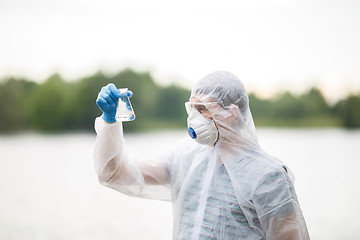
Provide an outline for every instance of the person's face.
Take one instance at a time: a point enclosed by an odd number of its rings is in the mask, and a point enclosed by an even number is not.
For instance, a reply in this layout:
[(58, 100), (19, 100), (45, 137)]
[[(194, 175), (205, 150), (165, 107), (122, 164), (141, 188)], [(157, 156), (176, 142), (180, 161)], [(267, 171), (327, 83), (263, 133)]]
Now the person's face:
[(203, 98), (201, 102), (197, 97), (193, 96), (195, 97), (191, 97), (190, 102), (192, 103), (191, 106), (197, 110), (205, 117), (212, 120), (215, 120), (226, 123), (230, 122), (236, 116), (231, 116), (232, 114), (227, 110), (220, 106), (217, 102), (213, 101), (210, 97)]
[[(218, 103), (211, 101), (201, 101), (196, 97), (191, 97), (190, 102), (186, 103), (188, 107), (189, 107), (197, 111), (204, 117), (208, 119), (213, 120), (213, 117), (211, 113), (211, 110), (213, 110), (217, 107), (219, 107)], [(215, 145), (219, 139), (219, 135), (217, 135), (217, 138), (214, 144), (212, 145)], [(214, 121), (215, 127), (217, 130), (218, 132), (218, 127), (216, 123)]]
[(237, 119), (239, 114), (236, 106), (233, 105), (225, 109), (226, 108), (221, 107), (218, 103), (214, 101), (209, 97), (204, 97), (200, 96), (202, 100), (201, 101), (195, 96), (190, 98), (190, 103), (191, 107), (195, 109), (205, 117), (209, 119), (214, 120), (215, 126), (219, 131), (219, 138), (221, 134), (225, 138), (232, 137), (234, 131), (233, 126), (233, 122)]

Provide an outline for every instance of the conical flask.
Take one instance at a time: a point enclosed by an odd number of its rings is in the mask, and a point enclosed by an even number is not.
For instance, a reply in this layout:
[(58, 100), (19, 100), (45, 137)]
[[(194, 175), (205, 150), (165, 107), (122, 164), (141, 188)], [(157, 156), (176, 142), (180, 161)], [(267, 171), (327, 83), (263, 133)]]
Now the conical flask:
[(135, 119), (135, 114), (132, 105), (130, 101), (130, 97), (132, 96), (132, 92), (127, 90), (129, 89), (127, 88), (121, 88), (120, 90), (119, 88), (120, 94), (120, 96), (118, 102), (116, 117), (117, 120), (120, 121), (124, 122), (127, 121), (131, 121)]

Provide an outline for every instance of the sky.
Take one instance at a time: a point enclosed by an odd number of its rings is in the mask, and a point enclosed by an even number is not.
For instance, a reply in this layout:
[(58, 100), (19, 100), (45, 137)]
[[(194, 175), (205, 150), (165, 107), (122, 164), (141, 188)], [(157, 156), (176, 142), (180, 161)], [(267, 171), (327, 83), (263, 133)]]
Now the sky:
[(356, 0), (276, 0), (272, 1), (262, 0), (247, 1), (237, 0), (184, 0), (180, 1), (166, 0), (101, 0), (0, 0), (0, 79), (11, 76), (22, 77), (41, 82), (57, 71), (69, 81), (94, 74), (99, 71), (109, 74), (114, 74), (129, 66), (138, 71), (149, 71), (160, 84), (174, 83), (190, 88), (201, 77), (216, 70), (225, 70), (235, 73), (244, 83), (248, 90), (265, 97), (287, 90), (298, 94), (313, 86), (319, 87), (329, 101), (335, 101), (350, 93), (360, 93), (360, 1)]

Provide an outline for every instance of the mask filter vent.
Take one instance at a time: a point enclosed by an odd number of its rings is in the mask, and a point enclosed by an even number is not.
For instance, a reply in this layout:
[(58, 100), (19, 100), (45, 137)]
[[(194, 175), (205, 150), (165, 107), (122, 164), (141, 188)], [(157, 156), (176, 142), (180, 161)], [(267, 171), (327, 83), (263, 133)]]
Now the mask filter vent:
[(194, 139), (197, 137), (195, 130), (191, 127), (188, 128), (188, 133), (191, 138)]

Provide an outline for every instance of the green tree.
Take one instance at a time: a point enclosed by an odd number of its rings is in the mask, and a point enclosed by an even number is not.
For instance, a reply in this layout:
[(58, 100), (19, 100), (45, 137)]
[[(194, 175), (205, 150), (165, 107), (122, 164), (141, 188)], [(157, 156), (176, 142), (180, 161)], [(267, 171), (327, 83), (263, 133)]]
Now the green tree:
[(319, 89), (315, 88), (312, 88), (304, 94), (300, 96), (300, 99), (303, 105), (304, 109), (304, 114), (309, 117), (324, 116), (329, 116), (331, 113), (331, 109), (327, 103), (325, 99)]
[(102, 87), (109, 83), (109, 80), (103, 73), (99, 72), (92, 76), (81, 79), (73, 83), (71, 89), (67, 98), (66, 107), (69, 113), (67, 117), (71, 122), (69, 125), (71, 128), (83, 130), (93, 130), (94, 119), (102, 114), (101, 110), (97, 107), (96, 103), (96, 99), (98, 94)]
[(1, 101), (0, 110), (0, 131), (15, 131), (29, 128), (29, 104), (28, 100), (33, 93), (38, 87), (37, 83), (32, 82), (22, 79), (17, 79), (11, 78), (4, 81), (0, 86), (0, 103)]
[(46, 80), (47, 81), (37, 89), (34, 94), (30, 100), (31, 104), (30, 113), (30, 120), (33, 128), (37, 130), (54, 131), (58, 131), (62, 129), (66, 129), (66, 120), (67, 110), (65, 107), (66, 98), (69, 90), (68, 86), (64, 80), (58, 74), (54, 74)]
[(285, 92), (277, 98), (276, 99), (272, 101), (273, 107), (273, 112), (272, 117), (275, 118), (282, 120), (284, 119), (287, 120), (292, 120), (301, 118), (306, 117), (305, 106), (303, 102), (297, 98), (293, 96), (290, 92)]
[(346, 99), (338, 102), (334, 108), (334, 112), (342, 119), (343, 126), (347, 128), (359, 128), (360, 126), (360, 95), (351, 95)]
[(312, 88), (299, 96), (295, 96), (289, 92), (285, 92), (280, 94), (274, 98), (268, 100), (258, 99), (255, 95), (251, 94), (249, 95), (251, 108), (255, 122), (259, 122), (263, 125), (284, 126), (325, 126), (338, 124), (338, 120), (336, 116), (332, 114), (331, 109), (318, 88)]
[(163, 88), (159, 92), (158, 99), (156, 105), (156, 111), (155, 111), (157, 118), (176, 122), (180, 123), (184, 123), (187, 116), (184, 103), (189, 99), (190, 94), (190, 90), (179, 87), (175, 85), (173, 85)]

